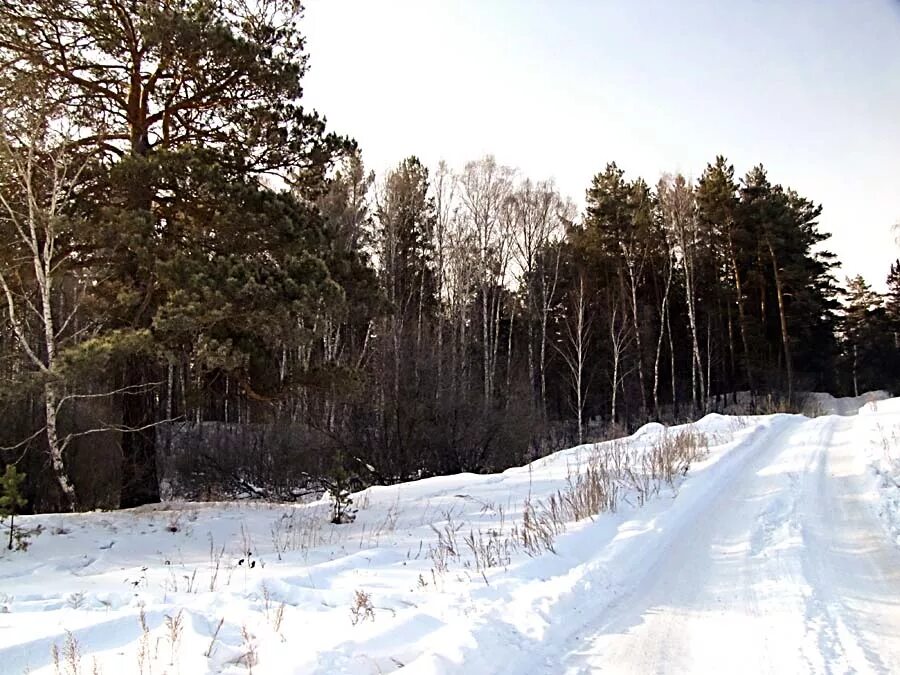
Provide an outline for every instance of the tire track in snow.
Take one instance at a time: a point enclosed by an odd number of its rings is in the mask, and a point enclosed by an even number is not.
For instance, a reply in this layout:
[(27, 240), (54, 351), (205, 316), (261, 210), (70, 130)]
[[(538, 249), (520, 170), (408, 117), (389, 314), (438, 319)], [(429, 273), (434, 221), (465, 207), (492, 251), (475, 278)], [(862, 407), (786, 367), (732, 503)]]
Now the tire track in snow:
[(829, 668), (827, 672), (892, 672), (900, 663), (900, 612), (886, 604), (892, 597), (897, 604), (900, 562), (900, 553), (883, 538), (862, 499), (866, 489), (861, 481), (866, 465), (852, 451), (855, 444), (857, 418), (835, 418), (812, 459), (804, 491), (803, 568), (812, 590), (808, 602), (811, 616), (819, 619), (818, 625), (810, 624), (821, 630), (819, 644), (823, 653), (833, 653), (837, 669)]
[[(895, 570), (900, 569), (900, 555), (883, 537), (861, 502), (862, 489), (848, 465), (855, 419), (827, 417), (792, 425), (777, 435), (726, 491), (709, 503), (706, 513), (676, 547), (676, 554), (656, 579), (648, 577), (627, 599), (639, 607), (639, 618), (631, 623), (606, 619), (591, 641), (591, 649), (569, 655), (570, 672), (707, 672), (728, 663), (731, 672), (890, 672), (890, 664), (897, 662), (900, 634), (900, 591)], [(727, 595), (729, 585), (738, 591)]]
[[(865, 466), (851, 452), (855, 418), (778, 416), (716, 462), (692, 475), (673, 503), (659, 502), (617, 521), (619, 536), (604, 535), (614, 517), (605, 517), (573, 536), (578, 539), (589, 537), (594, 527), (605, 544), (571, 566), (578, 576), (562, 594), (552, 588), (555, 578), (542, 582), (548, 589), (529, 588), (530, 604), (498, 603), (468, 635), (470, 645), (492, 645), (489, 658), (477, 647), (464, 651), (463, 664), (495, 664), (491, 672), (649, 673), (700, 672), (889, 672), (900, 660), (900, 552), (891, 546), (863, 502), (865, 487), (858, 478)], [(546, 628), (541, 635), (528, 635), (515, 627), (526, 625), (517, 617), (529, 609), (543, 612)], [(428, 672), (458, 672), (455, 665), (445, 662)]]
[[(514, 673), (559, 672), (559, 664), (591, 634), (610, 629), (618, 621), (640, 619), (641, 613), (634, 601), (636, 593), (651, 580), (663, 577), (672, 557), (685, 540), (697, 537), (697, 527), (708, 515), (708, 506), (731, 488), (771, 445), (805, 420), (798, 416), (779, 415), (763, 419), (748, 436), (709, 465), (693, 472), (673, 502), (661, 498), (644, 508), (626, 514), (606, 515), (584, 529), (563, 538), (559, 549), (562, 556), (572, 556), (570, 572), (535, 584), (525, 592), (533, 599), (528, 603), (502, 603), (487, 612), (474, 630), (466, 634), (469, 649), (456, 649), (469, 669), (484, 658), (475, 645), (492, 644), (491, 672)], [(540, 635), (526, 635), (516, 628), (521, 616), (542, 612), (546, 618), (546, 630)], [(458, 672), (437, 655), (423, 655), (421, 672)], [(560, 593), (560, 577), (571, 576), (573, 571), (578, 575), (574, 581), (566, 581), (566, 589)], [(591, 545), (596, 538), (609, 543), (599, 549)], [(589, 559), (578, 558), (583, 551), (590, 551)], [(498, 659), (497, 650), (507, 652)]]

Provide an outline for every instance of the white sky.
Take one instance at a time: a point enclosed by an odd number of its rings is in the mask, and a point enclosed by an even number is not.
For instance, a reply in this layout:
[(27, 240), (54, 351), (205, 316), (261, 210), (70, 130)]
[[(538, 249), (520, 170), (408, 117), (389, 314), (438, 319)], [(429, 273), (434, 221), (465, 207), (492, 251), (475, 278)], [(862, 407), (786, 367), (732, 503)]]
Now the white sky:
[(413, 153), (432, 167), (442, 158), (455, 167), (489, 153), (534, 179), (554, 178), (562, 191), (581, 203), (592, 176), (614, 159), (632, 177), (640, 175), (653, 184), (661, 173), (679, 171), (696, 178), (717, 153), (726, 155), (741, 176), (756, 163), (765, 163), (771, 180), (790, 186), (824, 206), (822, 227), (834, 235), (827, 247), (839, 255), (846, 275), (860, 273), (881, 289), (890, 264), (900, 253), (890, 229), (900, 218), (900, 6), (895, 0), (692, 0), (308, 0), (304, 25), (311, 61), (304, 101), (327, 116), (331, 129), (357, 138), (367, 165), (380, 173)]

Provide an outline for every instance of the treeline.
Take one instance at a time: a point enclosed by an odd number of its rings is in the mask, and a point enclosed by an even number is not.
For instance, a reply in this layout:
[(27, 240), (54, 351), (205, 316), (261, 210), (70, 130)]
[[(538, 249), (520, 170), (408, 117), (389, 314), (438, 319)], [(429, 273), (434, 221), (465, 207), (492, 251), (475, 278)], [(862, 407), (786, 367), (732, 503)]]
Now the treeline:
[(92, 3), (85, 0), (10, 1), (0, 6), (0, 95), (5, 102), (0, 129), (0, 284), (4, 309), (0, 338), (3, 459), (28, 473), (28, 499), (34, 509), (131, 506), (159, 499), (158, 458), (163, 440), (218, 422), (217, 451), (199, 450), (183, 468), (225, 485), (310, 481), (336, 490), (453, 472), (498, 470), (614, 426), (628, 428), (651, 419), (681, 419), (725, 406), (738, 390), (790, 399), (809, 389), (848, 392), (893, 385), (897, 375), (900, 268), (893, 270), (887, 302), (855, 279), (845, 313), (817, 221), (821, 207), (770, 180), (761, 165), (739, 179), (725, 158), (715, 158), (695, 183), (677, 174), (652, 185), (609, 164), (589, 185), (582, 213), (548, 181), (533, 181), (488, 157), (457, 168), (428, 168), (412, 156), (376, 180), (353, 141), (328, 131), (322, 118), (302, 107), (302, 80), (306, 67), (299, 6), (277, 1), (203, 0)]

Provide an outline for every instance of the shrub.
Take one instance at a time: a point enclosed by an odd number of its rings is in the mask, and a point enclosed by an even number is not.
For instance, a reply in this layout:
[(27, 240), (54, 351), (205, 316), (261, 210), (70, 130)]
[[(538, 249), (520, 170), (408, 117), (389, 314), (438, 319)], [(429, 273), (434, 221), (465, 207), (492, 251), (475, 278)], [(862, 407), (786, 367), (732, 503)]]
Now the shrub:
[(15, 516), (27, 503), (21, 492), (26, 475), (18, 473), (15, 465), (6, 465), (5, 472), (0, 479), (0, 517), (10, 517), (8, 549), (13, 551), (14, 545), (17, 550), (23, 550), (28, 547), (27, 537), (22, 533), (16, 530), (14, 522)]

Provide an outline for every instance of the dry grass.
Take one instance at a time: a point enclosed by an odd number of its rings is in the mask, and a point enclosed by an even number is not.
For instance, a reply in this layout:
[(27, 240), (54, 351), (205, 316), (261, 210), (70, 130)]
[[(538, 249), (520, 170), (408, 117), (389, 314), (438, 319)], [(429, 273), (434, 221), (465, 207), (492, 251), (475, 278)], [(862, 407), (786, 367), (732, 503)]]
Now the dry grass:
[(889, 465), (893, 464), (895, 460), (896, 449), (900, 444), (900, 425), (896, 425), (886, 428), (877, 422), (875, 426), (879, 434), (877, 444), (881, 451), (883, 460)]
[(671, 486), (676, 477), (682, 477), (686, 475), (692, 463), (704, 458), (709, 454), (709, 443), (705, 434), (697, 432), (692, 428), (688, 428), (675, 433), (666, 430), (645, 457), (649, 459), (649, 468), (654, 479), (664, 481)]
[[(77, 639), (71, 631), (65, 631), (65, 640), (61, 650), (55, 642), (50, 648), (51, 658), (55, 675), (80, 675), (84, 672), (82, 668), (82, 648)], [(94, 655), (91, 659), (90, 675), (102, 675), (103, 673), (100, 663)]]
[(476, 569), (482, 574), (488, 569), (498, 567), (505, 567), (510, 564), (512, 555), (516, 548), (514, 540), (509, 536), (504, 536), (502, 529), (491, 529), (486, 531), (480, 530), (470, 530), (469, 534), (464, 537), (464, 542), (474, 559)]
[(635, 492), (638, 505), (642, 506), (648, 500), (658, 494), (663, 485), (674, 486), (677, 479), (685, 476), (693, 463), (707, 456), (709, 451), (709, 441), (705, 434), (700, 433), (689, 427), (678, 432), (665, 431), (651, 447), (627, 466), (624, 475), (624, 485)]
[(141, 634), (138, 645), (137, 656), (138, 674), (143, 675), (150, 672), (150, 630), (146, 619), (146, 615), (143, 605), (139, 613), (139, 622), (141, 630)]
[(55, 675), (80, 675), (81, 671), (81, 648), (79, 642), (72, 632), (66, 630), (66, 636), (62, 650), (54, 643), (51, 648), (51, 657), (53, 664)]
[(621, 460), (621, 455), (618, 451), (619, 445), (613, 445), (614, 452), (609, 454), (593, 453), (585, 467), (577, 472), (569, 471), (566, 488), (558, 493), (560, 504), (559, 512), (565, 520), (578, 521), (606, 512), (616, 512), (619, 490), (615, 471)]
[(165, 615), (164, 619), (166, 630), (166, 637), (169, 643), (170, 651), (170, 658), (169, 665), (174, 666), (178, 656), (183, 628), (183, 610), (179, 610), (175, 615)]
[(350, 611), (351, 613), (351, 622), (354, 626), (363, 621), (369, 619), (374, 621), (375, 617), (374, 610), (370, 594), (362, 590), (356, 590), (354, 596)]
[(449, 564), (451, 560), (460, 558), (460, 548), (457, 542), (457, 536), (464, 524), (454, 524), (451, 512), (446, 512), (445, 517), (445, 525), (440, 529), (433, 524), (429, 526), (437, 536), (438, 540), (435, 544), (429, 544), (428, 557), (433, 561), (432, 570), (439, 575), (444, 574), (449, 568)]
[(209, 538), (210, 572), (210, 578), (208, 588), (209, 592), (215, 592), (216, 590), (222, 563), (225, 552), (225, 548), (224, 543), (221, 547), (216, 548), (213, 536), (210, 533)]
[(204, 655), (207, 658), (211, 658), (217, 639), (225, 620), (223, 616), (217, 624), (215, 629), (212, 632), (210, 643), (207, 650)]
[(281, 629), (284, 617), (286, 606), (285, 602), (276, 603), (267, 584), (263, 583), (262, 588), (264, 604), (264, 612), (267, 620), (270, 624), (275, 632), (281, 635)]
[(248, 669), (248, 673), (252, 675), (253, 668), (258, 662), (258, 651), (255, 636), (249, 630), (245, 624), (241, 629), (242, 643), (242, 655), (235, 661)]
[(689, 427), (676, 432), (665, 430), (651, 446), (640, 451), (628, 447), (627, 443), (622, 440), (595, 446), (586, 462), (578, 464), (577, 468), (570, 467), (564, 488), (544, 502), (533, 503), (531, 499), (527, 500), (523, 511), (522, 538), (523, 549), (531, 555), (537, 555), (544, 551), (553, 551), (554, 538), (565, 529), (567, 524), (617, 510), (619, 502), (628, 491), (634, 493), (638, 506), (642, 506), (660, 491), (663, 485), (674, 487), (677, 479), (685, 475), (693, 463), (705, 457), (709, 450), (709, 441), (706, 435)]
[[(459, 546), (459, 535), (462, 525), (454, 522), (452, 514), (446, 513), (442, 528), (432, 524), (431, 528), (437, 537), (437, 542), (429, 545), (428, 554), (432, 562), (432, 576), (435, 581), (447, 572), (452, 563), (463, 560), (466, 567), (472, 566), (483, 575), (488, 569), (508, 566), (514, 553), (522, 550), (531, 557), (555, 551), (554, 543), (557, 536), (566, 531), (568, 524), (617, 510), (620, 500), (631, 494), (640, 507), (666, 486), (674, 488), (693, 463), (707, 456), (709, 449), (709, 437), (689, 427), (677, 431), (665, 430), (647, 447), (632, 449), (624, 439), (595, 445), (586, 459), (580, 459), (569, 466), (565, 486), (545, 500), (537, 500), (530, 496), (523, 503), (521, 519), (506, 531), (504, 510), (486, 504), (481, 512), (492, 511), (500, 514), (500, 526), (487, 529), (470, 529), (462, 538), (464, 549)], [(424, 588), (428, 584), (422, 579), (419, 585)]]
[(517, 532), (524, 551), (531, 556), (539, 555), (544, 552), (556, 552), (553, 545), (556, 536), (564, 530), (564, 526), (555, 514), (557, 509), (552, 503), (551, 496), (551, 505), (548, 509), (541, 501), (536, 504), (530, 498), (525, 501), (523, 508), (523, 518), (521, 528)]
[(270, 529), (273, 546), (279, 561), (286, 552), (307, 552), (311, 549), (326, 543), (323, 534), (324, 523), (318, 512), (311, 513), (306, 509), (293, 509), (284, 513), (274, 521)]

